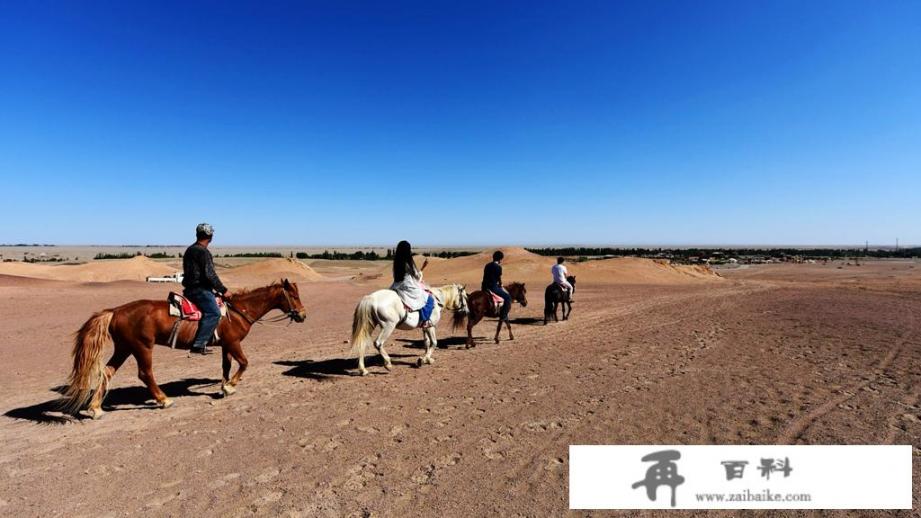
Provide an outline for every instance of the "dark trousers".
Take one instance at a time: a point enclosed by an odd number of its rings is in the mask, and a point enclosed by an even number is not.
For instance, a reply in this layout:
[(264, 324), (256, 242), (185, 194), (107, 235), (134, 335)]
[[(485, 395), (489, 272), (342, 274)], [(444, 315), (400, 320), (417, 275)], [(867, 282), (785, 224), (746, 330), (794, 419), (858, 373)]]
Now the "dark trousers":
[(499, 286), (495, 286), (488, 289), (503, 299), (503, 304), (500, 310), (499, 316), (500, 320), (508, 320), (508, 316), (510, 311), (511, 305), (512, 300), (510, 294), (503, 288)]
[(220, 310), (218, 306), (214, 295), (211, 291), (200, 288), (192, 288), (184, 290), (183, 294), (197, 306), (202, 313), (202, 316), (192, 346), (194, 348), (202, 348), (206, 346), (211, 339), (220, 319)]

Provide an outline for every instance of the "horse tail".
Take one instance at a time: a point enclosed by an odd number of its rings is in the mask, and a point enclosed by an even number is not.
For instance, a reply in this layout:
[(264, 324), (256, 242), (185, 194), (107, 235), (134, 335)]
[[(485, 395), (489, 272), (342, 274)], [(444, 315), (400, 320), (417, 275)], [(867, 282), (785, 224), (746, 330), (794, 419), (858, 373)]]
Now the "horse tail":
[(376, 326), (374, 315), (374, 305), (373, 298), (369, 295), (362, 297), (354, 312), (351, 341), (353, 347), (353, 351), (364, 351), (372, 336), (373, 331)]
[(63, 410), (73, 414), (82, 409), (91, 399), (97, 387), (106, 383), (106, 376), (105, 367), (102, 361), (102, 350), (111, 341), (110, 326), (114, 313), (110, 309), (95, 314), (87, 320), (76, 334), (72, 355), (73, 359), (73, 367), (68, 380), (68, 386), (64, 392)]
[(453, 314), (452, 327), (453, 331), (457, 331), (466, 327), (468, 312), (464, 311), (455, 311)]

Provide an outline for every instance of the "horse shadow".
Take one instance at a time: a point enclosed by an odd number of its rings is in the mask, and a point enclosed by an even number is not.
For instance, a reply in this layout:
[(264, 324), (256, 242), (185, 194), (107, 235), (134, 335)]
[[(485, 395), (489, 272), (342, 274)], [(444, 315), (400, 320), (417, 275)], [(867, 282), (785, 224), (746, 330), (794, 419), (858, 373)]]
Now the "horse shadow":
[[(273, 362), (273, 364), (292, 368), (282, 372), (282, 375), (324, 381), (342, 377), (358, 376), (356, 358), (332, 358), (325, 360), (281, 360)], [(366, 367), (376, 366), (380, 367), (384, 366), (383, 358), (376, 351), (364, 357)], [(402, 354), (388, 353), (393, 360), (393, 364), (414, 366), (415, 362), (402, 361), (398, 358), (415, 357), (410, 354)], [(372, 374), (384, 374), (381, 372), (372, 372)]]
[[(63, 424), (90, 418), (80, 414), (73, 416), (62, 412), (62, 401), (60, 397), (37, 404), (9, 410), (2, 415), (13, 419), (30, 421), (41, 424)], [(151, 408), (159, 408), (151, 398), (149, 390), (143, 386), (133, 386), (114, 389), (109, 391), (101, 407), (107, 412)], [(197, 387), (217, 384), (219, 380), (204, 378), (188, 378), (166, 383), (159, 386), (168, 397), (199, 397), (204, 396), (216, 398), (221, 396), (191, 390), (192, 387)], [(50, 389), (54, 392), (62, 393), (66, 387), (60, 386)]]
[(510, 319), (510, 323), (518, 325), (534, 325), (539, 323), (543, 325), (543, 318), (525, 317), (517, 317), (519, 318)]
[[(466, 337), (462, 336), (452, 336), (438, 339), (437, 347), (441, 349), (447, 348), (451, 346), (462, 346), (466, 344)], [(425, 344), (423, 339), (413, 340), (415, 339), (398, 339), (397, 341), (402, 342), (404, 347), (415, 349), (425, 349)]]

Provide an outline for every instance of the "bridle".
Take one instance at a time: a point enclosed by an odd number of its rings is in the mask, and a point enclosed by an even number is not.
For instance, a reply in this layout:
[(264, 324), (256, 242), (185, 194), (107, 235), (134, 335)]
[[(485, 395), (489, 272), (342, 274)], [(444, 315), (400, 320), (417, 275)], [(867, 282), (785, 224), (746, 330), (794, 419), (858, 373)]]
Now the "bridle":
[(237, 308), (228, 300), (224, 301), (228, 308), (242, 317), (251, 325), (257, 324), (264, 325), (267, 323), (274, 323), (289, 319), (289, 325), (294, 322), (299, 315), (299, 311), (295, 309), (293, 302), (287, 289), (282, 285), (282, 289), (288, 309), (281, 315), (267, 319), (263, 317), (255, 319), (246, 314), (243, 310)]

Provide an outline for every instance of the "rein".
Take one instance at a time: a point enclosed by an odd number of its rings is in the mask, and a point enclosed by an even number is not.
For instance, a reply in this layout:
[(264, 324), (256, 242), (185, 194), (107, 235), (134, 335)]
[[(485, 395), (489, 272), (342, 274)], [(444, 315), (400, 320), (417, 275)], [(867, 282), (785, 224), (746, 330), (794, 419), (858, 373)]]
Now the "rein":
[[(288, 309), (288, 311), (281, 315), (279, 315), (270, 319), (265, 319), (265, 316), (255, 319), (246, 314), (243, 310), (239, 309), (228, 300), (224, 301), (228, 308), (242, 317), (251, 325), (258, 324), (263, 325), (267, 325), (267, 323), (274, 323), (289, 319), (289, 325), (294, 322), (294, 318), (297, 313), (292, 302), (287, 290), (282, 287), (282, 291), (285, 296)], [(271, 327), (289, 327), (287, 326), (268, 326)]]

